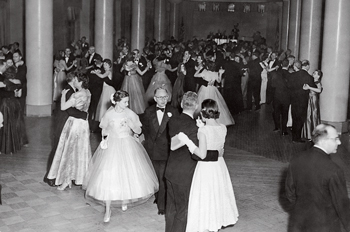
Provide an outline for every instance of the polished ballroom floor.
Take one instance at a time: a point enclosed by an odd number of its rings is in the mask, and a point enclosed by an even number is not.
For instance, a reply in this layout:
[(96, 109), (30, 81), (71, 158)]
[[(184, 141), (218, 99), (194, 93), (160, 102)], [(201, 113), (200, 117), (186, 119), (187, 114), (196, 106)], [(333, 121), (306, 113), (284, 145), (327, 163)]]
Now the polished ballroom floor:
[[(47, 232), (88, 231), (92, 232), (101, 231), (111, 231), (124, 232), (128, 231), (143, 232), (163, 232), (165, 227), (164, 216), (157, 215), (157, 210), (152, 198), (144, 204), (131, 208), (124, 212), (119, 208), (113, 208), (111, 222), (103, 224), (104, 207), (85, 200), (83, 191), (78, 185), (64, 191), (59, 191), (43, 182), (43, 177), (46, 171), (46, 164), (51, 147), (50, 140), (51, 117), (26, 117), (28, 136), (30, 140), (29, 146), (24, 148), (18, 153), (11, 155), (0, 154), (0, 183), (2, 187), (2, 205), (0, 205), (0, 232), (14, 231), (19, 232)], [(282, 137), (279, 133), (273, 132), (272, 111), (270, 105), (263, 105), (260, 111), (247, 111), (235, 116), (236, 125), (229, 127), (224, 156), (230, 173), (239, 211), (239, 219), (236, 225), (219, 230), (226, 232), (280, 232), (287, 231), (288, 217), (288, 204), (283, 194), (285, 172), (291, 157), (296, 152), (307, 148), (310, 144), (292, 144), (290, 135)], [(348, 147), (350, 138), (348, 134), (341, 135), (342, 144), (339, 148), (337, 154), (333, 155), (334, 161), (344, 168), (347, 180), (348, 190), (350, 185), (350, 180)], [(99, 141), (99, 135), (91, 134), (92, 148), (94, 151)]]

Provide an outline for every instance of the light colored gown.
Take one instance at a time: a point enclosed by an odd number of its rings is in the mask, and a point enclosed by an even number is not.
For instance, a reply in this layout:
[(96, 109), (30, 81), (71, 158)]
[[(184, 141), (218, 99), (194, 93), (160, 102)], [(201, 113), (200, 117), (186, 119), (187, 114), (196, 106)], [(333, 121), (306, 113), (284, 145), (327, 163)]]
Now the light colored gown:
[(162, 61), (154, 60), (153, 62), (156, 72), (152, 78), (145, 94), (147, 103), (148, 102), (153, 100), (154, 94), (155, 89), (161, 87), (165, 88), (168, 92), (169, 98), (168, 97), (168, 102), (170, 102), (172, 98), (172, 87), (171, 82), (165, 73), (166, 70), (171, 68), (170, 64), (166, 64)]
[(125, 77), (121, 87), (121, 90), (127, 91), (129, 95), (129, 108), (137, 114), (142, 114), (148, 106), (148, 104), (145, 98), (145, 93), (143, 85), (142, 78), (138, 75), (136, 70), (137, 66), (137, 64), (133, 63), (132, 65), (126, 66), (127, 75)]
[[(61, 133), (53, 161), (48, 176), (49, 179), (56, 179), (55, 184), (60, 185), (74, 180), (76, 185), (81, 185), (83, 181), (91, 156), (90, 135), (89, 125), (87, 120), (75, 118), (70, 116), (67, 120)], [(69, 101), (73, 102), (73, 106), (79, 110), (87, 112), (90, 104), (91, 95), (88, 89), (83, 89), (71, 95)]]
[(127, 108), (122, 112), (116, 112), (114, 108), (110, 108), (100, 122), (100, 126), (102, 129), (102, 133), (107, 135), (107, 149), (102, 149), (100, 144), (95, 152), (89, 166), (86, 176), (84, 180), (83, 189), (86, 189), (86, 197), (90, 197), (96, 200), (101, 201), (111, 200), (113, 205), (119, 206), (129, 204), (141, 203), (145, 201), (158, 191), (159, 187), (158, 180), (151, 162), (146, 151), (141, 143), (133, 137), (133, 132), (126, 123), (129, 118), (136, 127), (141, 127), (141, 123), (138, 116), (134, 112)]
[(65, 62), (62, 58), (61, 60), (55, 60), (54, 64), (54, 68), (56, 68), (54, 74), (54, 86), (53, 101), (55, 101), (59, 100), (62, 91), (65, 85), (67, 84), (66, 79), (65, 66), (66, 68)]
[[(201, 103), (206, 99), (212, 99), (216, 101), (218, 105), (218, 107), (220, 114), (219, 118), (217, 119), (219, 123), (221, 123), (227, 126), (235, 124), (235, 122), (228, 108), (224, 99), (218, 89), (214, 86), (206, 86), (202, 85), (199, 90), (198, 93), (198, 98), (199, 106), (201, 106)], [(218, 81), (219, 75), (218, 77), (218, 72), (214, 72), (210, 71), (204, 69), (199, 75), (205, 80), (209, 82), (214, 80)], [(198, 115), (201, 108), (199, 107), (197, 112), (196, 115)]]
[(262, 104), (266, 103), (266, 98), (267, 84), (268, 80), (267, 73), (267, 65), (265, 61), (260, 62), (260, 64), (263, 69), (261, 73), (261, 79), (262, 79), (261, 83), (260, 100), (260, 104)]
[[(210, 162), (198, 161), (193, 177), (190, 192), (186, 232), (218, 231), (222, 226), (226, 226), (234, 224), (237, 222), (239, 216), (231, 180), (225, 161), (223, 157), (219, 157), (217, 162)], [(207, 143), (207, 150), (219, 150), (224, 147), (225, 139), (227, 132), (227, 128), (222, 124), (218, 126), (206, 126), (199, 128), (198, 133), (202, 133), (205, 135)]]
[[(96, 111), (96, 117), (97, 121), (101, 121), (101, 120), (108, 108), (110, 108), (112, 105), (110, 98), (111, 100), (111, 95), (115, 93), (116, 91), (113, 87), (109, 85), (104, 82), (103, 85), (103, 89), (97, 106)], [(111, 81), (112, 79), (112, 72), (110, 72), (107, 78), (109, 78)]]

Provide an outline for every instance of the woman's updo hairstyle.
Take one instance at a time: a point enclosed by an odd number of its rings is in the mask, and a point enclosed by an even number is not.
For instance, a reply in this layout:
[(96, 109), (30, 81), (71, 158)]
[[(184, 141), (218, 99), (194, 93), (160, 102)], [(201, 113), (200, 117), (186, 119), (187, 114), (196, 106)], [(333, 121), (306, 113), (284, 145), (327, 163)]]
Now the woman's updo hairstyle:
[(89, 85), (89, 81), (88, 77), (84, 74), (80, 72), (76, 72), (75, 75), (77, 78), (78, 82), (81, 82), (82, 80), (82, 88), (87, 89), (88, 89)]
[(109, 59), (105, 59), (104, 58), (103, 63), (107, 63), (111, 69), (112, 67), (112, 61)]
[(119, 90), (117, 91), (113, 94), (111, 96), (111, 101), (114, 106), (117, 102), (118, 102), (122, 100), (123, 98), (128, 97), (129, 97), (129, 96), (128, 92), (127, 92), (123, 90)]
[(203, 117), (209, 119), (215, 119), (219, 118), (220, 112), (218, 110), (218, 106), (216, 101), (212, 99), (207, 99), (203, 101), (201, 107), (202, 108), (201, 112)]

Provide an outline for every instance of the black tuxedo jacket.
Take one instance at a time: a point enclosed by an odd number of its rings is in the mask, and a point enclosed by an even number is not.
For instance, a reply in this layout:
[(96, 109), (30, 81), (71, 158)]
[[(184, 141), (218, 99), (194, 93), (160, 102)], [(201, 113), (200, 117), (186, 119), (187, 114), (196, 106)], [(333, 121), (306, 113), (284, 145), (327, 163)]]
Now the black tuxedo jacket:
[(27, 95), (27, 77), (26, 79), (27, 68), (25, 64), (18, 66), (16, 75), (16, 79), (20, 80), (21, 81), (22, 97), (26, 97)]
[(304, 108), (307, 107), (309, 95), (309, 90), (304, 90), (303, 87), (304, 84), (308, 84), (311, 88), (312, 87), (316, 88), (313, 78), (307, 71), (303, 70), (298, 70), (300, 71), (295, 72), (290, 75), (290, 80), (288, 83), (292, 98), (291, 97), (292, 103), (293, 104), (294, 103), (299, 105), (299, 106)]
[(290, 103), (290, 95), (288, 87), (289, 72), (286, 70), (278, 70), (271, 73), (271, 86), (273, 89), (274, 95), (274, 99), (278, 99), (281, 103), (288, 104)]
[(196, 71), (195, 69), (195, 65), (196, 63), (191, 57), (186, 64), (185, 62), (186, 74), (184, 80), (184, 90), (185, 92), (190, 91), (196, 92), (196, 81), (194, 75)]
[(256, 83), (261, 82), (261, 76), (262, 68), (260, 64), (260, 60), (258, 57), (257, 59), (249, 61), (248, 63), (249, 73), (249, 79), (248, 81), (252, 83)]
[(170, 147), (170, 140), (168, 122), (173, 117), (177, 117), (179, 114), (178, 110), (169, 104), (165, 106), (164, 115), (161, 124), (158, 123), (156, 108), (156, 104), (148, 107), (140, 118), (143, 126), (142, 127), (145, 138), (144, 146), (151, 160), (167, 160), (169, 155)]
[[(74, 55), (70, 55), (68, 58), (68, 62), (65, 56), (63, 59), (65, 60), (67, 67), (68, 68), (72, 65), (74, 60), (75, 60), (75, 56)], [(65, 71), (68, 73), (73, 72), (76, 68), (77, 67), (72, 67), (69, 71)]]
[(293, 232), (300, 231), (320, 232), (337, 231), (344, 231), (340, 228), (343, 226), (347, 231), (350, 231), (350, 204), (343, 170), (331, 160), (331, 157), (322, 150), (316, 147), (314, 147), (306, 151), (297, 154), (290, 162), (287, 174), (286, 183), (286, 195), (288, 199), (292, 204), (289, 226), (289, 231)]
[(223, 74), (224, 79), (225, 77), (224, 85), (224, 89), (233, 89), (231, 88), (240, 89), (241, 87), (241, 78), (243, 74), (243, 72), (239, 64), (236, 62), (232, 60), (227, 61), (224, 66), (225, 71)]
[(95, 52), (92, 56), (92, 58), (91, 60), (91, 55), (89, 55), (88, 59), (87, 57), (88, 61), (88, 66), (94, 65), (95, 63), (95, 59), (98, 57), (100, 57), (100, 55), (96, 53)]
[[(86, 120), (87, 118), (87, 113), (79, 110), (73, 107), (71, 107), (64, 111), (59, 110), (64, 113), (62, 114), (65, 115), (66, 119), (70, 116), (77, 118), (84, 119)], [(68, 89), (69, 90), (66, 94), (66, 101), (68, 101), (73, 93), (75, 92), (73, 88), (68, 84), (67, 84), (64, 89)], [(60, 104), (60, 102), (58, 103)], [(60, 105), (58, 106), (60, 107)], [(64, 121), (66, 121), (65, 119)]]

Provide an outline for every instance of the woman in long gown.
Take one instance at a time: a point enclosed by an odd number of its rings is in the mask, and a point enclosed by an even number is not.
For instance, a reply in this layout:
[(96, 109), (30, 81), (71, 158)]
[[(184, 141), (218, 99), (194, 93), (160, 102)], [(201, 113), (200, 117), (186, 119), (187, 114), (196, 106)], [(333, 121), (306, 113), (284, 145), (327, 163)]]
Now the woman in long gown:
[(53, 97), (53, 101), (57, 101), (61, 95), (61, 93), (63, 89), (66, 84), (66, 71), (68, 71), (72, 68), (73, 68), (76, 63), (75, 61), (73, 62), (71, 66), (67, 67), (66, 63), (64, 59), (64, 52), (65, 51), (61, 50), (57, 53), (59, 54), (56, 54), (54, 62), (54, 86)]
[(268, 67), (269, 57), (265, 54), (262, 61), (259, 63), (260, 65), (263, 69), (261, 73), (261, 77), (262, 81), (261, 82), (260, 99), (260, 104), (264, 104), (266, 103), (266, 99), (267, 83), (268, 79), (267, 76), (268, 70), (267, 72)]
[[(227, 126), (235, 124), (235, 122), (227, 106), (225, 101), (216, 86), (214, 86), (215, 81), (219, 82), (220, 83), (221, 82), (221, 78), (224, 71), (222, 68), (218, 71), (220, 72), (215, 72), (215, 67), (212, 65), (215, 63), (210, 63), (209, 67), (204, 68), (198, 67), (196, 72), (193, 77), (202, 78), (207, 81), (208, 81), (208, 86), (206, 86), (202, 85), (199, 90), (198, 93), (198, 101), (201, 102), (205, 100), (206, 99), (213, 99), (217, 102), (220, 112), (220, 116), (217, 121)], [(198, 115), (201, 109), (197, 109), (196, 115)]]
[(111, 101), (115, 106), (110, 108), (103, 117), (100, 123), (102, 130), (102, 141), (94, 154), (89, 166), (86, 176), (84, 180), (83, 189), (86, 189), (86, 195), (104, 203), (106, 207), (104, 222), (109, 222), (111, 215), (111, 202), (117, 206), (122, 206), (123, 211), (127, 209), (127, 205), (135, 203), (141, 203), (145, 201), (158, 191), (159, 186), (157, 177), (147, 153), (142, 144), (134, 138), (134, 134), (141, 134), (141, 123), (137, 114), (128, 108), (129, 96), (127, 92), (120, 90), (111, 96)]
[(125, 63), (122, 68), (122, 70), (125, 70), (126, 74), (123, 81), (121, 89), (129, 93), (130, 99), (129, 108), (137, 114), (141, 114), (145, 112), (144, 111), (148, 106), (148, 104), (145, 97), (145, 93), (143, 85), (141, 76), (149, 70), (151, 64), (149, 63), (148, 63), (146, 68), (142, 71), (138, 68), (138, 65), (134, 62), (133, 58), (129, 58)]
[[(87, 120), (75, 118), (70, 115), (66, 122), (61, 133), (52, 164), (47, 177), (49, 179), (55, 179), (55, 185), (61, 185), (56, 189), (63, 190), (68, 186), (70, 189), (73, 179), (76, 185), (82, 185), (89, 161), (91, 157), (90, 134), (89, 125)], [(63, 90), (61, 100), (61, 110), (65, 110), (71, 107), (75, 107), (79, 110), (87, 112), (90, 104), (91, 94), (88, 89), (88, 78), (82, 74), (77, 76), (77, 79), (74, 85), (79, 90), (71, 95), (70, 99), (66, 102), (66, 94), (68, 90)]]
[[(0, 131), (0, 153), (11, 154), (16, 152), (20, 150), (22, 146), (28, 143), (22, 110), (19, 99), (16, 96), (16, 89), (21, 89), (21, 83), (19, 79), (15, 79), (15, 73), (10, 75), (0, 75), (0, 111), (3, 115), (3, 127)], [(0, 60), (0, 73), (6, 73), (6, 63), (2, 60)]]
[(166, 70), (173, 72), (177, 70), (177, 67), (176, 67), (172, 69), (170, 65), (166, 63), (167, 56), (164, 54), (162, 54), (153, 60), (153, 65), (156, 71), (155, 75), (152, 78), (145, 94), (147, 102), (151, 102), (153, 100), (154, 94), (155, 89), (161, 87), (165, 88), (168, 92), (169, 93), (169, 97), (168, 102), (170, 102), (172, 97), (172, 87), (171, 82), (165, 73)]
[[(116, 90), (115, 90), (113, 86), (109, 85), (105, 82), (103, 82), (103, 88), (96, 110), (96, 121), (101, 121), (102, 118), (107, 110), (111, 107), (110, 96), (115, 93)], [(107, 78), (112, 81), (112, 61), (109, 59), (105, 59), (103, 62), (103, 67), (105, 71), (102, 75), (99, 70), (90, 72), (96, 74), (98, 77), (103, 78)]]
[(323, 74), (321, 70), (317, 70), (313, 72), (313, 76), (315, 84), (316, 84), (317, 88), (310, 87), (308, 84), (305, 84), (303, 88), (305, 90), (310, 90), (309, 93), (309, 97), (307, 113), (307, 117), (303, 127), (302, 133), (302, 137), (306, 139), (311, 139), (311, 136), (313, 131), (316, 127), (318, 125), (321, 123), (320, 115), (319, 100), (319, 95), (322, 91), (323, 90), (321, 82), (321, 79)]
[[(220, 151), (216, 161), (198, 161), (193, 177), (191, 187), (189, 199), (188, 214), (186, 232), (218, 231), (223, 226), (234, 225), (237, 221), (239, 216), (233, 189), (230, 177), (223, 155)], [(219, 123), (217, 120), (220, 114), (217, 103), (211, 99), (206, 99), (202, 104), (202, 108), (201, 115), (205, 125), (198, 118), (197, 125), (200, 127), (198, 131), (199, 146), (194, 149), (194, 154), (204, 160), (207, 155), (207, 150), (217, 150), (222, 151), (224, 147), (225, 139), (227, 133), (227, 129), (225, 125)], [(187, 136), (181, 132), (177, 138), (188, 146), (191, 142)]]
[(185, 74), (186, 76), (186, 70), (185, 66), (186, 58), (187, 57), (183, 56), (183, 61), (178, 65), (177, 72), (177, 78), (175, 81), (172, 94), (172, 98), (171, 105), (179, 109), (182, 107), (180, 105), (182, 97), (184, 93), (184, 87), (183, 89)]

